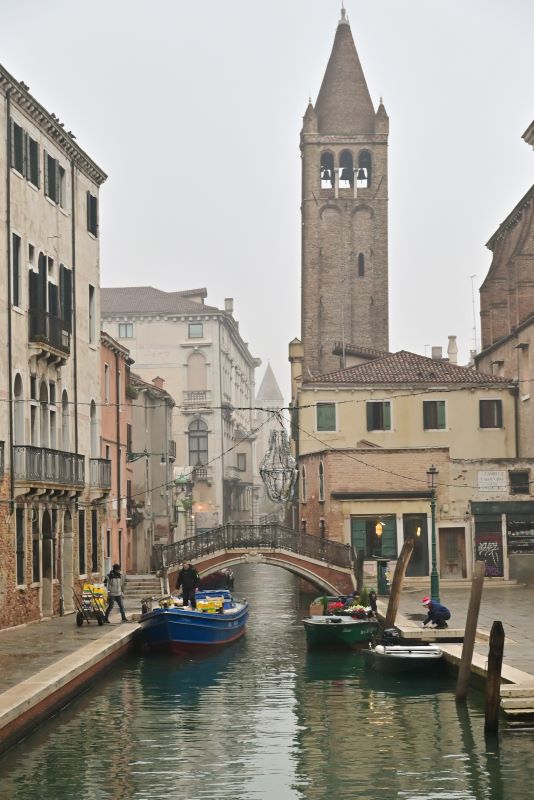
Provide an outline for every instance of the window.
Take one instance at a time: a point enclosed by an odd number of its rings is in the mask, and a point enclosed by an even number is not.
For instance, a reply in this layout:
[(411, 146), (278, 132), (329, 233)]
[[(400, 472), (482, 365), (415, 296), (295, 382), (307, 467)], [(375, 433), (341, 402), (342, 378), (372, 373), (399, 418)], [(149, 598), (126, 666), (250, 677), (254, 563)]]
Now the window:
[(359, 153), (358, 160), (357, 183), (357, 188), (368, 188), (371, 186), (372, 174), (372, 160), (371, 153), (367, 150), (363, 150)]
[(94, 344), (96, 336), (95, 323), (96, 322), (95, 315), (95, 287), (89, 284), (88, 291), (88, 315), (89, 337), (89, 343)]
[(354, 174), (352, 153), (347, 150), (343, 150), (340, 155), (339, 162), (340, 169), (339, 178), (339, 188), (350, 188), (353, 186)]
[(503, 428), (502, 400), (480, 400), (479, 406), (480, 418), (480, 428)]
[(127, 436), (127, 454), (131, 454), (133, 452), (132, 439), (132, 425), (128, 423), (127, 424), (126, 428)]
[(104, 402), (109, 404), (110, 400), (110, 368), (109, 364), (104, 364)]
[(39, 189), (40, 182), (39, 184), (39, 147), (37, 142), (27, 134), (27, 167), (26, 176), (29, 182)]
[(12, 304), (17, 307), (21, 307), (21, 278), (20, 263), (21, 241), (20, 237), (14, 233), (12, 235)]
[(133, 338), (133, 323), (119, 323), (119, 338)]
[(324, 467), (322, 462), (320, 462), (318, 471), (319, 483), (319, 502), (324, 502), (325, 498), (325, 494), (324, 471)]
[(87, 191), (87, 229), (93, 236), (97, 237), (98, 233), (98, 198)]
[(367, 431), (380, 430), (391, 430), (391, 416), (390, 401), (372, 401), (366, 403), (367, 417)]
[(92, 566), (92, 572), (95, 573), (98, 571), (98, 513), (95, 509), (91, 509), (91, 544)]
[(317, 403), (316, 408), (316, 427), (317, 431), (336, 431), (336, 407), (335, 403)]
[(358, 258), (358, 276), (362, 278), (365, 274), (365, 258), (363, 253), (359, 253)]
[(191, 422), (188, 429), (189, 445), (189, 464), (192, 466), (205, 466), (208, 461), (208, 425), (201, 419), (196, 419)]
[(530, 494), (530, 473), (527, 469), (523, 471), (509, 471), (510, 489), (510, 494)]
[(324, 152), (321, 154), (320, 177), (321, 189), (331, 189), (334, 185), (334, 158), (332, 153), (328, 152)]
[(397, 540), (396, 517), (380, 515), (372, 517), (351, 517), (351, 543), (356, 553), (363, 550), (365, 559), (376, 556), (394, 559), (397, 555)]
[(18, 124), (12, 121), (11, 136), (11, 166), (15, 169), (22, 175), (24, 175), (24, 131)]
[(60, 264), (59, 277), (59, 291), (60, 313), (60, 317), (64, 323), (64, 327), (70, 332), (72, 329), (72, 271), (63, 264)]
[(242, 453), (238, 453), (237, 456), (237, 469), (240, 471), (246, 471), (246, 454)]
[(45, 195), (51, 199), (54, 203), (59, 204), (61, 197), (61, 185), (60, 166), (58, 161), (45, 151), (44, 152), (44, 168), (45, 172), (44, 183)]
[(58, 189), (57, 198), (57, 202), (62, 208), (66, 208), (66, 175), (65, 170), (58, 162), (57, 167), (58, 172), (57, 185)]
[(306, 474), (306, 470), (305, 466), (301, 466), (301, 488), (302, 494), (301, 501), (306, 503), (307, 499), (307, 489)]
[(446, 425), (445, 416), (445, 401), (423, 401), (423, 424), (425, 430), (438, 430), (445, 429)]
[(32, 513), (34, 514), (34, 518), (32, 522), (32, 583), (40, 583), (40, 544), (39, 521), (38, 512), (35, 508)]
[(107, 558), (111, 558), (111, 530), (107, 529), (106, 534), (106, 552), (105, 554)]
[(203, 338), (203, 323), (189, 323), (188, 330), (188, 338)]
[(85, 534), (85, 510), (79, 510), (78, 515), (78, 559), (79, 575), (84, 575), (86, 572), (86, 557)]
[(17, 585), (21, 585), (25, 584), (25, 537), (24, 514), (24, 508), (16, 508), (16, 581)]
[(322, 539), (326, 538), (326, 533), (325, 522), (324, 518), (320, 518), (319, 523), (319, 537)]

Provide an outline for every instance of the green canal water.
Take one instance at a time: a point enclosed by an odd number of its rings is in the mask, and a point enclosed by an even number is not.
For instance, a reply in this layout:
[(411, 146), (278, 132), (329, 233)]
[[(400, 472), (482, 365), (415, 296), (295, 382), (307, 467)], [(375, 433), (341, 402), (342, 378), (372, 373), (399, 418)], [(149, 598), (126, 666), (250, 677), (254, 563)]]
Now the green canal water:
[(362, 655), (307, 653), (301, 621), (310, 598), (299, 593), (296, 579), (279, 568), (248, 564), (236, 570), (236, 586), (252, 603), (247, 637), (211, 658), (190, 658), (134, 656), (125, 660), (88, 692), (0, 760), (0, 800), (101, 800), (170, 800), (418, 800), (501, 800), (534, 797), (534, 734), (503, 732), (497, 741), (484, 740), (482, 698), (476, 695), (465, 709), (458, 711), (454, 701), (454, 684), (446, 678), (421, 680), (380, 676), (364, 669)]

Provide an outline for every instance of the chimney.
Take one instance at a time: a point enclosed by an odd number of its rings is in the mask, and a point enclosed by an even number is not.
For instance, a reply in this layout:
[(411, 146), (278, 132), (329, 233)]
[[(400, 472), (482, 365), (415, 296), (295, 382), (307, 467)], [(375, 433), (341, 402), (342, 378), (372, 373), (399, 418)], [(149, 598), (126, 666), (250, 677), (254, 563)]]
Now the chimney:
[(456, 341), (457, 336), (453, 335), (448, 335), (448, 347), (447, 352), (450, 364), (457, 364), (458, 354), (458, 347)]
[(441, 360), (442, 358), (442, 347), (440, 346), (432, 346), (431, 351), (431, 358), (434, 360)]
[(224, 301), (224, 308), (227, 313), (232, 314), (233, 312), (233, 298), (225, 298)]
[(157, 388), (161, 390), (163, 390), (165, 381), (164, 379), (158, 376), (157, 376), (152, 379), (152, 381), (153, 385)]

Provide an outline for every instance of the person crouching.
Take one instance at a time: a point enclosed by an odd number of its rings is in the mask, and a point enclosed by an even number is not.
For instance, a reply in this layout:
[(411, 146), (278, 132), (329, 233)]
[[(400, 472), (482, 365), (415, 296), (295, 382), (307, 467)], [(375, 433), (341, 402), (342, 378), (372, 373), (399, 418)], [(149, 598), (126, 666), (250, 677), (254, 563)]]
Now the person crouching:
[(422, 601), (423, 606), (427, 609), (427, 616), (423, 622), (423, 627), (426, 627), (427, 624), (432, 623), (439, 629), (448, 628), (447, 621), (451, 616), (450, 610), (445, 606), (436, 601), (432, 600), (428, 597), (424, 597)]

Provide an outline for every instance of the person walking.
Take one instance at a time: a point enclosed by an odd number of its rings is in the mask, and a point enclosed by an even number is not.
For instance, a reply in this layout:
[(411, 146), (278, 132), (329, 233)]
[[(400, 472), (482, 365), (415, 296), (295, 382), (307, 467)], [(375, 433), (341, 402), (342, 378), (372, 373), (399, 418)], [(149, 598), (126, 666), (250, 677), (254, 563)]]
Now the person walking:
[(108, 605), (104, 617), (104, 622), (109, 624), (109, 615), (115, 603), (119, 607), (122, 622), (128, 622), (123, 603), (124, 593), (125, 579), (120, 570), (120, 564), (114, 564), (105, 581), (108, 593)]
[(181, 570), (179, 571), (177, 580), (176, 589), (178, 590), (182, 587), (183, 605), (185, 606), (190, 604), (192, 609), (196, 609), (196, 604), (195, 591), (200, 582), (200, 576), (190, 560), (185, 561)]
[(432, 623), (439, 629), (448, 628), (447, 621), (451, 616), (450, 610), (445, 606), (427, 597), (423, 597), (422, 603), (425, 607), (427, 611), (427, 616), (423, 622), (423, 627), (426, 627), (427, 624)]

